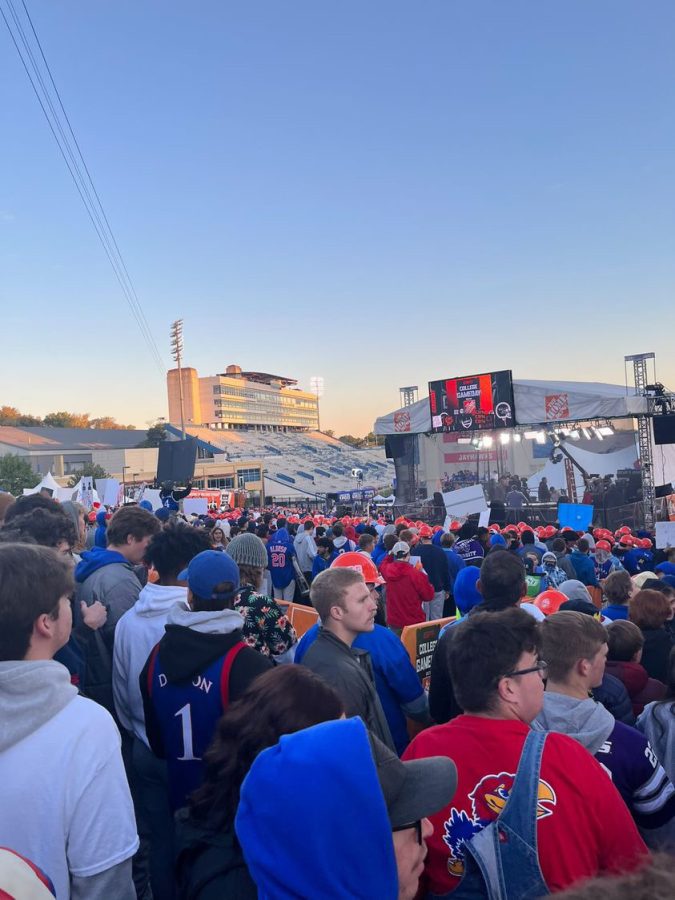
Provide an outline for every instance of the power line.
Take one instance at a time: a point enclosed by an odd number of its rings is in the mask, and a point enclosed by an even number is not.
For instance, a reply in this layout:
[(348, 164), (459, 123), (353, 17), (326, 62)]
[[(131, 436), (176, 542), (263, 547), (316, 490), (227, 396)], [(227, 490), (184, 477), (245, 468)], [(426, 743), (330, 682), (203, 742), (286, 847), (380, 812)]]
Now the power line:
[[(141, 333), (162, 375), (166, 369), (115, 237), (62, 101), (28, 10), (24, 0), (22, 4), (46, 71), (77, 152), (77, 156), (65, 131), (57, 110), (12, 0), (3, 0), (15, 27), (13, 31), (4, 9), (0, 6), (1, 14), (50, 129), (114, 273)], [(84, 176), (77, 157), (81, 162), (87, 177)], [(36, 83), (36, 79), (42, 91), (42, 97)], [(21, 42), (25, 50), (25, 56), (20, 47)], [(33, 71), (32, 75), (27, 58)]]

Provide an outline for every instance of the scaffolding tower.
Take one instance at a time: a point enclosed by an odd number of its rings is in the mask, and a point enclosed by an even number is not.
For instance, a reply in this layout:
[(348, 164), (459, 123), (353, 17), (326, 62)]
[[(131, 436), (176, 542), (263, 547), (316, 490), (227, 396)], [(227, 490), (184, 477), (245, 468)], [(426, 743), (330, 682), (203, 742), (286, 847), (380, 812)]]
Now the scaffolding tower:
[(413, 405), (418, 399), (418, 386), (400, 387), (400, 401), (402, 407), (407, 407)]
[[(645, 528), (653, 529), (655, 521), (655, 490), (653, 466), (652, 427), (650, 415), (642, 414), (637, 417), (637, 426), (639, 457), (641, 465), (641, 473)], [(647, 365), (648, 361), (655, 359), (655, 353), (646, 353), (625, 356), (625, 363), (632, 363), (633, 367), (635, 394), (639, 396), (648, 397), (648, 382), (649, 384)]]

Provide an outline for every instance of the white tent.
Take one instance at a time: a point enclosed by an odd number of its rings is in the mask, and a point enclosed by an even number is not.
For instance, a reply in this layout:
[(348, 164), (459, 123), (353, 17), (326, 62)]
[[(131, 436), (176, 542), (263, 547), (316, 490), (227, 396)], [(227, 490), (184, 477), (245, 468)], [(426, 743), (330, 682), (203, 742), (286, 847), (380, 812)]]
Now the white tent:
[(37, 486), (31, 489), (23, 489), (23, 495), (30, 495), (38, 493), (42, 490), (46, 489), (52, 492), (52, 496), (58, 499), (58, 493), (61, 488), (52, 475), (49, 471)]

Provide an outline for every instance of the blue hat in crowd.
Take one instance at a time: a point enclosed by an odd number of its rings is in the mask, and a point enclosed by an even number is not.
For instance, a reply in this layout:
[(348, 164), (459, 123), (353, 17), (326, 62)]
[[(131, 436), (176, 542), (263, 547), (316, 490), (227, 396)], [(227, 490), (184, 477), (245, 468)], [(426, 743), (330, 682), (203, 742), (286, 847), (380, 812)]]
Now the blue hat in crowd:
[(490, 543), (491, 547), (498, 546), (506, 546), (506, 541), (501, 534), (495, 533), (490, 537)]
[[(238, 592), (240, 584), (239, 567), (229, 555), (218, 551), (208, 550), (202, 552), (193, 558), (187, 567), (178, 576), (178, 580), (187, 582), (189, 588), (193, 595), (203, 600), (225, 600), (231, 598)], [(225, 593), (216, 593), (215, 588), (223, 582), (229, 582), (233, 584), (233, 589)]]
[(475, 566), (468, 566), (459, 571), (456, 577), (453, 589), (453, 593), (456, 605), (461, 614), (465, 615), (475, 606), (482, 602), (484, 598), (477, 589), (476, 584), (480, 576), (480, 570)]

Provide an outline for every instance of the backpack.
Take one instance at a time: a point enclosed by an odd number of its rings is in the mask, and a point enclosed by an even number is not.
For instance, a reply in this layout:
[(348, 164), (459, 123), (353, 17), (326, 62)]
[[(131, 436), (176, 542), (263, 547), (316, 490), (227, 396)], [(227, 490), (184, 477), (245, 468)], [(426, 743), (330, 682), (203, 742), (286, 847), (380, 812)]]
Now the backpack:
[[(464, 844), (464, 858), (465, 870), (461, 882), (455, 890), (443, 896), (455, 900), (534, 900), (550, 895), (539, 865), (537, 846), (537, 798), (541, 761), (547, 733), (531, 731), (526, 738), (513, 785), (506, 804), (499, 816)], [(439, 895), (428, 894), (426, 900), (439, 899)]]

